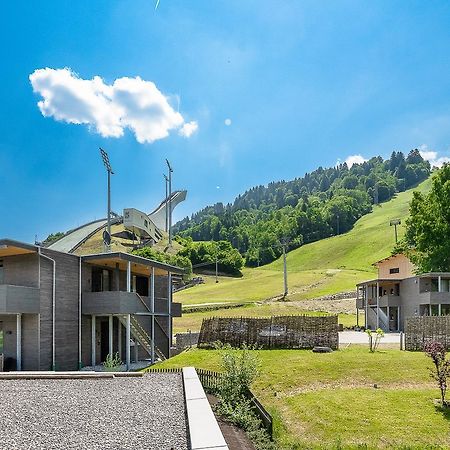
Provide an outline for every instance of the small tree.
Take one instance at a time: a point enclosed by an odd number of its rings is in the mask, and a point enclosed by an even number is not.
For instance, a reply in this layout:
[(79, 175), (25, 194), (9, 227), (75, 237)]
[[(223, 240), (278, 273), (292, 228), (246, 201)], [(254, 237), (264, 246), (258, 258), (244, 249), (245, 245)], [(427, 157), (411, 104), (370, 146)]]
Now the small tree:
[(368, 334), (369, 340), (369, 350), (372, 354), (373, 353), (377, 350), (378, 347), (382, 337), (384, 337), (384, 331), (380, 328), (378, 328), (375, 332), (375, 339), (374, 336), (374, 332), (371, 331), (373, 330), (367, 329), (366, 332)]
[(425, 344), (424, 349), (426, 355), (430, 357), (435, 367), (430, 368), (430, 377), (437, 381), (440, 390), (442, 406), (447, 406), (447, 403), (445, 399), (447, 388), (447, 380), (449, 376), (450, 372), (450, 361), (446, 357), (446, 350), (443, 344), (439, 342), (432, 341)]

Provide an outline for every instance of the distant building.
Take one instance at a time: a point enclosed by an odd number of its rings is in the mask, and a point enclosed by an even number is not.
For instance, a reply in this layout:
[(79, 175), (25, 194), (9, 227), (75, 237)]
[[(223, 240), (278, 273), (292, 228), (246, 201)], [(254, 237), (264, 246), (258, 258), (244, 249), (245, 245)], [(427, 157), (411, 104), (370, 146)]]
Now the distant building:
[(169, 357), (172, 343), (172, 317), (181, 315), (181, 304), (172, 302), (172, 282), (174, 277), (183, 274), (182, 269), (126, 253), (116, 252), (80, 256), (1, 238), (0, 243), (0, 351), (4, 357), (5, 368), (12, 370), (76, 370), (81, 367), (99, 364), (105, 360), (107, 355), (117, 352), (129, 368), (132, 361), (145, 360), (151, 362), (158, 358)]
[(358, 312), (362, 310), (365, 314), (365, 327), (373, 329), (380, 328), (386, 331), (403, 331), (406, 317), (422, 315), (450, 315), (450, 272), (427, 273), (415, 275), (416, 268), (404, 254), (398, 254), (379, 261), (374, 264), (378, 269), (378, 278), (357, 284), (357, 297), (356, 304)]

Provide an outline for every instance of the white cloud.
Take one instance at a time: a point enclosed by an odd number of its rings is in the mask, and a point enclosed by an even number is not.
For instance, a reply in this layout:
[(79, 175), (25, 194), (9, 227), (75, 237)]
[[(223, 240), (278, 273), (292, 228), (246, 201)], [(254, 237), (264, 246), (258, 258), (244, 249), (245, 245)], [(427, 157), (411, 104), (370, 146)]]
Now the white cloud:
[(444, 163), (448, 163), (450, 162), (450, 158), (445, 156), (438, 156), (438, 152), (428, 149), (428, 145), (424, 144), (419, 147), (419, 151), (423, 159), (429, 161), (431, 166), (441, 167)]
[(192, 122), (185, 123), (179, 131), (179, 134), (184, 137), (188, 138), (198, 130), (198, 123), (195, 121), (190, 121)]
[(111, 84), (106, 84), (101, 77), (97, 76), (91, 79), (82, 79), (69, 68), (59, 69), (44, 68), (35, 70), (29, 77), (34, 92), (40, 94), (43, 99), (38, 102), (38, 106), (44, 117), (52, 117), (56, 120), (76, 124), (85, 124), (104, 137), (122, 137), (126, 128), (133, 132), (138, 142), (143, 143), (150, 143), (168, 136), (171, 130), (178, 129), (181, 136), (190, 137), (197, 129), (199, 125), (195, 122), (185, 123), (184, 119), (180, 113), (174, 110), (168, 102), (168, 98), (161, 93), (153, 82), (144, 80), (139, 77), (132, 78), (126, 77), (118, 78)]
[[(345, 162), (349, 168), (354, 164), (361, 164), (368, 160), (361, 155), (357, 154), (356, 155), (352, 155), (348, 156), (345, 160)], [(336, 165), (338, 165), (342, 163), (340, 159), (338, 159)]]
[(226, 126), (230, 126), (232, 124), (232, 120), (230, 118), (226, 118), (228, 119), (225, 119), (224, 123)]

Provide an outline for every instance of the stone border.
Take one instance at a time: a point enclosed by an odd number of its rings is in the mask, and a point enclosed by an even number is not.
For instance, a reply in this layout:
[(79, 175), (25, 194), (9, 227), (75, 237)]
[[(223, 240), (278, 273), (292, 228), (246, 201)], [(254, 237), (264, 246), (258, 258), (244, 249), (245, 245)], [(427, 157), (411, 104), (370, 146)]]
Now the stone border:
[(106, 379), (110, 379), (120, 377), (142, 377), (144, 373), (142, 372), (105, 372), (83, 371), (68, 371), (64, 372), (50, 371), (16, 371), (12, 372), (4, 372), (0, 373), (0, 380), (31, 379)]
[(187, 418), (189, 433), (190, 446), (191, 450), (229, 450), (210, 405), (195, 368), (191, 367), (185, 367), (182, 371)]

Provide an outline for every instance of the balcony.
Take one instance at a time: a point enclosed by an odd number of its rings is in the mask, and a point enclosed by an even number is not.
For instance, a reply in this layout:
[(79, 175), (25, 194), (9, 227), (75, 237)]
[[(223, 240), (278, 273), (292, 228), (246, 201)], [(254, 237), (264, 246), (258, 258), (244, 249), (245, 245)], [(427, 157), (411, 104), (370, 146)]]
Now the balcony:
[(429, 292), (420, 292), (419, 296), (421, 305), (422, 304), (446, 304), (450, 303), (450, 292), (440, 292), (433, 291)]
[(10, 285), (0, 285), (0, 314), (21, 314), (19, 313), (38, 314), (40, 311), (40, 291), (38, 288)]
[[(400, 304), (400, 296), (392, 294), (385, 294), (387, 295), (380, 296), (379, 299), (379, 307), (395, 306), (399, 306)], [(369, 300), (369, 305), (372, 306), (376, 306), (377, 304), (377, 297), (367, 299)]]
[[(101, 292), (86, 292), (82, 294), (82, 313), (90, 315), (128, 314), (148, 313), (151, 308), (150, 298), (143, 296), (139, 297), (136, 293), (132, 292), (114, 291), (105, 291)], [(167, 299), (155, 298), (155, 314), (167, 314)], [(177, 303), (172, 303), (172, 315), (175, 317), (181, 317), (181, 304)]]

